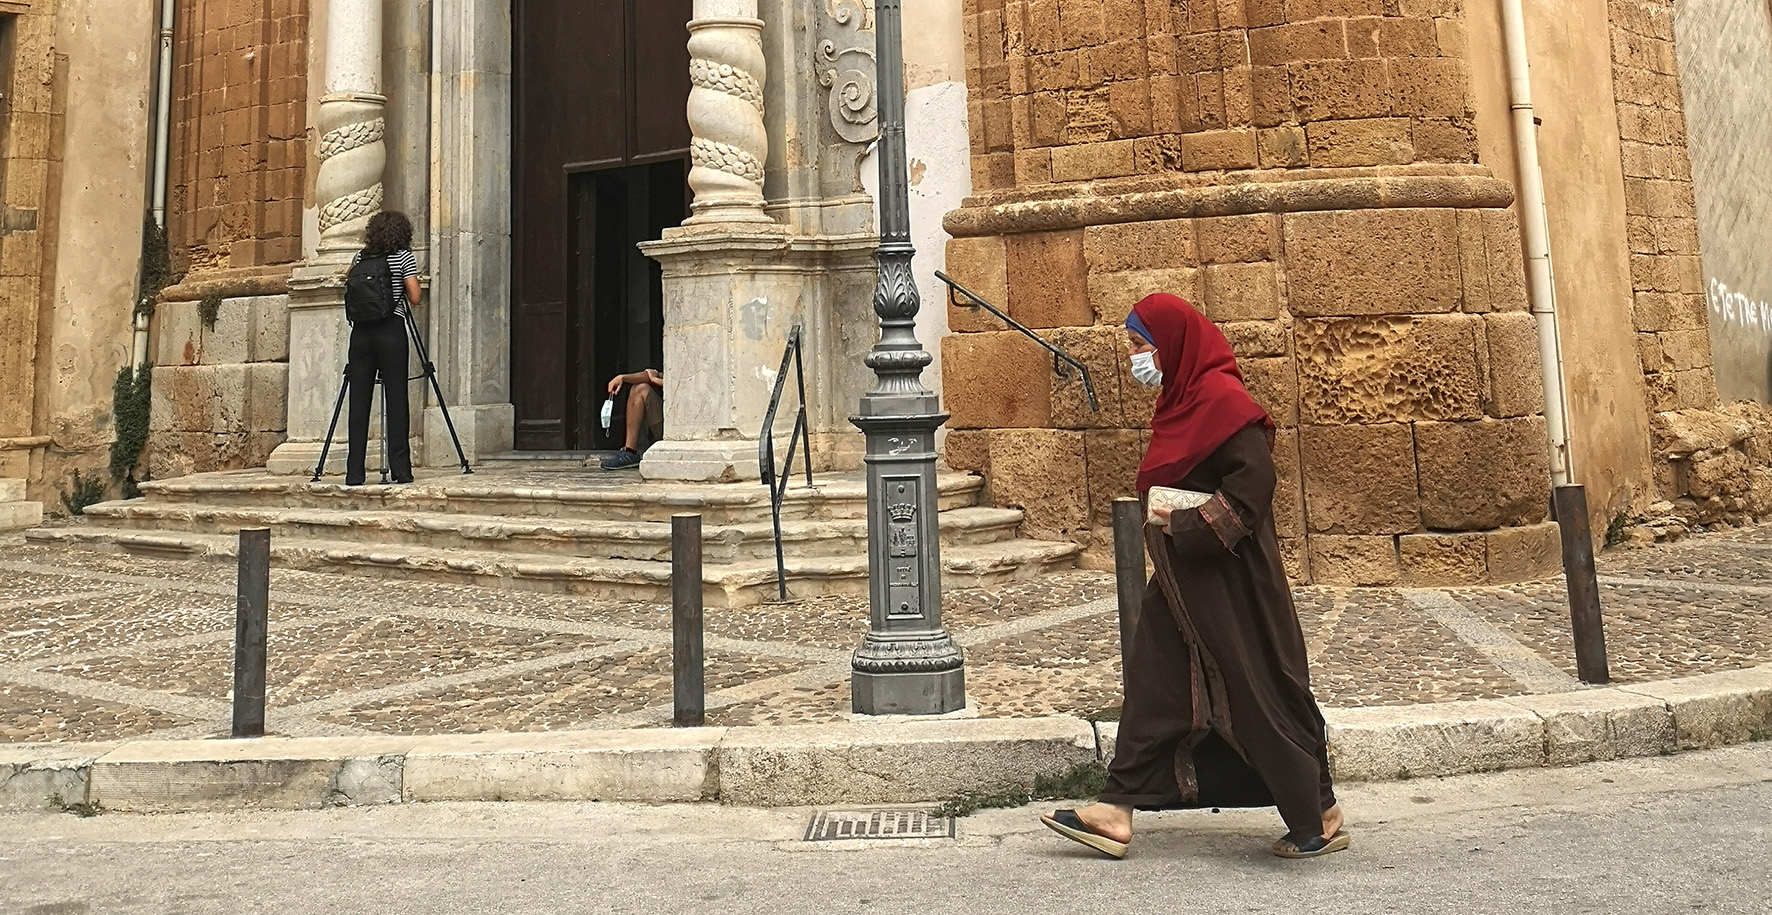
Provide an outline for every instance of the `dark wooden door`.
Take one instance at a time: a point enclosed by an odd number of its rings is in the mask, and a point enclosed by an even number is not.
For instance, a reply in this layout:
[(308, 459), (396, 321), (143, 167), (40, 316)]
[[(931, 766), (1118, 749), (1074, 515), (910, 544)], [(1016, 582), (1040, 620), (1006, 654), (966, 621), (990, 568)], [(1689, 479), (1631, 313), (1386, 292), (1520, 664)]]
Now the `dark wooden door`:
[(513, 0), (514, 31), (512, 398), (516, 409), (516, 444), (519, 450), (582, 449), (607, 446), (595, 417), (602, 403), (601, 384), (615, 373), (645, 366), (612, 366), (663, 345), (616, 346), (610, 335), (642, 331), (662, 338), (655, 278), (645, 299), (631, 293), (637, 270), (656, 270), (632, 247), (687, 216), (687, 195), (681, 185), (661, 197), (651, 185), (670, 182), (663, 174), (685, 175), (690, 136), (684, 112), (689, 91), (687, 37), (691, 0)]

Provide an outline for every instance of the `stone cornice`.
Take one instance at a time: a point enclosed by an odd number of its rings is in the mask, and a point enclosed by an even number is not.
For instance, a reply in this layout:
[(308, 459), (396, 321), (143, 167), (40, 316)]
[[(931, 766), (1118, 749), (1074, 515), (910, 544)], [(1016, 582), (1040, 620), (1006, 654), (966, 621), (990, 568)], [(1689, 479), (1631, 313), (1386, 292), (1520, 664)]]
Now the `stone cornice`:
[(1481, 166), (1432, 165), (1371, 168), (1274, 170), (1196, 175), (1182, 174), (1038, 187), (969, 198), (963, 207), (947, 214), (943, 227), (954, 237), (1072, 229), (1093, 225), (1250, 214), (1386, 208), (1505, 208), (1515, 199), (1512, 185)]
[(294, 264), (236, 268), (188, 273), (179, 283), (162, 291), (160, 299), (167, 302), (186, 301), (197, 301), (216, 295), (227, 298), (280, 295), (289, 292), (289, 280)]

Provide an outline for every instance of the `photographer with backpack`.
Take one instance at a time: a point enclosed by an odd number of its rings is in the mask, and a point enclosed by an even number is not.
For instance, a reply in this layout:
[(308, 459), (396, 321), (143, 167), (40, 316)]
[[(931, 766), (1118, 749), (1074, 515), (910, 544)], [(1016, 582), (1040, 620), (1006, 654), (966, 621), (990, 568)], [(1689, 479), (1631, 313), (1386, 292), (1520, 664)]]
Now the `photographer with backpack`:
[(366, 231), (366, 247), (355, 257), (345, 283), (345, 311), (352, 328), (345, 374), (349, 390), (349, 410), (345, 486), (357, 486), (365, 484), (367, 444), (371, 407), (378, 376), (385, 387), (386, 455), (393, 482), (400, 484), (413, 482), (410, 443), (410, 410), (407, 386), (409, 367), (408, 319), (421, 294), (417, 264), (411, 249), (413, 227), (407, 216), (396, 212), (382, 212), (371, 218)]

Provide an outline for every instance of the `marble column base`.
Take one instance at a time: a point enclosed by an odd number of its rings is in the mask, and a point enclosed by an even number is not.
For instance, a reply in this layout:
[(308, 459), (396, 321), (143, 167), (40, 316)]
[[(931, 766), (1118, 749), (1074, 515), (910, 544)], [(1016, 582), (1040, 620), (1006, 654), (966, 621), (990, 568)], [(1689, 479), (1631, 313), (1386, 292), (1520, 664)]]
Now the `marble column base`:
[(667, 441), (659, 442), (647, 450), (640, 467), (641, 474), (646, 480), (727, 483), (759, 480), (757, 441), (751, 440), (715, 441)]
[[(488, 455), (509, 453), (514, 449), (514, 406), (510, 404), (490, 404), (462, 405), (448, 404), (449, 415), (467, 460), (477, 468), (479, 460)], [(424, 467), (437, 468), (460, 467), (460, 460), (444, 419), (443, 410), (434, 405), (424, 408), (422, 422), (424, 447), (421, 455), (415, 455), (415, 462)]]
[[(273, 475), (311, 476), (319, 462), (323, 444), (320, 440), (319, 441), (286, 442), (275, 449), (268, 460), (265, 469)], [(340, 428), (327, 455), (325, 474), (327, 478), (338, 477), (340, 482), (345, 471), (346, 445), (345, 431), (341, 417)], [(378, 436), (368, 443), (366, 463), (368, 474), (372, 481), (378, 478), (378, 469), (381, 462), (381, 445)]]

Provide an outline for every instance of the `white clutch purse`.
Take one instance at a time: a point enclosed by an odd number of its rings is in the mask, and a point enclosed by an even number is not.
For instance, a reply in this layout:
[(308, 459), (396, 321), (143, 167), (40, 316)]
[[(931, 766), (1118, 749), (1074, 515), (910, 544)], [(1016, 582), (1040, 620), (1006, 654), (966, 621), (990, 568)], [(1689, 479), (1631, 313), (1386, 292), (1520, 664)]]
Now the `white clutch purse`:
[(1201, 507), (1213, 499), (1214, 495), (1194, 491), (1163, 487), (1154, 487), (1149, 490), (1147, 498), (1147, 525), (1165, 526), (1166, 521), (1156, 513), (1160, 507), (1170, 512), (1183, 511)]

